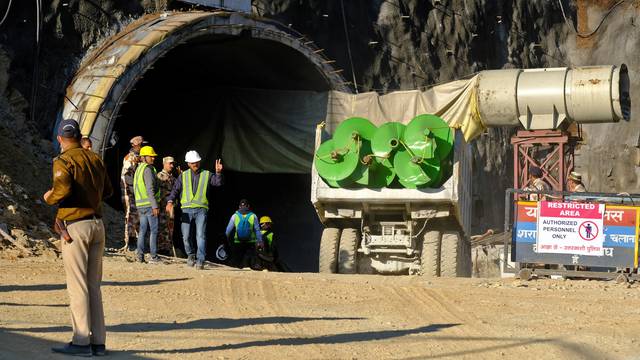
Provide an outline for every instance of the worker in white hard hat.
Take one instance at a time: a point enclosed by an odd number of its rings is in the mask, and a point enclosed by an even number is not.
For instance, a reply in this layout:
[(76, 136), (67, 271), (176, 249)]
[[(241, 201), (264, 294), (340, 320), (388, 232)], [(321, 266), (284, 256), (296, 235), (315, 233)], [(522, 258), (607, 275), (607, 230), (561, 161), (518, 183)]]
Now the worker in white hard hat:
[[(188, 266), (196, 266), (196, 269), (200, 270), (204, 269), (204, 263), (206, 255), (206, 228), (209, 205), (207, 196), (210, 188), (215, 187), (222, 186), (223, 182), (222, 174), (223, 166), (220, 159), (215, 160), (215, 173), (213, 174), (209, 171), (201, 169), (201, 158), (197, 151), (191, 150), (186, 153), (185, 161), (188, 165), (189, 169), (181, 173), (179, 181), (176, 181), (172, 190), (167, 199), (166, 211), (169, 213), (173, 212), (174, 202), (179, 201), (182, 209), (181, 224), (181, 229), (183, 236), (184, 247), (188, 257), (187, 262)], [(195, 223), (196, 229), (197, 257), (195, 250), (190, 241), (190, 232), (192, 223)]]
[(567, 185), (568, 191), (575, 192), (587, 192), (586, 188), (585, 187), (582, 182), (582, 175), (579, 173), (575, 172), (571, 172), (568, 177), (567, 180)]

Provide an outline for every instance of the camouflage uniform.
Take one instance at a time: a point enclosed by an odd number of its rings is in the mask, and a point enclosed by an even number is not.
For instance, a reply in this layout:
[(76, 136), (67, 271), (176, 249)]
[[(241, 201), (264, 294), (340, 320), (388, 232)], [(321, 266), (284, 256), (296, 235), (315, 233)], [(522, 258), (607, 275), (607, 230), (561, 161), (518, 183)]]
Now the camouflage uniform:
[(158, 243), (158, 252), (164, 254), (173, 255), (173, 243), (174, 221), (173, 214), (166, 213), (167, 198), (171, 191), (176, 180), (174, 176), (164, 170), (157, 173), (157, 177), (159, 181), (160, 192), (161, 192), (159, 223)]
[(124, 237), (125, 247), (127, 247), (131, 244), (135, 244), (135, 240), (132, 243), (131, 239), (137, 239), (139, 228), (139, 219), (135, 203), (133, 187), (133, 177), (139, 161), (139, 155), (132, 150), (124, 157), (121, 175), (121, 185), (122, 197), (125, 213), (125, 226)]

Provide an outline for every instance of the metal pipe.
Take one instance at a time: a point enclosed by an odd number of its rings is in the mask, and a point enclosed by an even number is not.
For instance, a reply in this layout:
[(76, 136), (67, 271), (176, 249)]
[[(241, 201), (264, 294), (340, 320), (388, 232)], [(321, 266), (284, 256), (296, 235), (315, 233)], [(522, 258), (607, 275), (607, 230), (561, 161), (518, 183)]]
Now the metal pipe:
[(630, 119), (631, 103), (629, 92), (630, 81), (626, 64), (619, 67), (611, 65), (570, 68), (518, 69), (482, 71), (478, 76), (477, 101), (479, 114), (486, 127), (523, 126), (528, 130), (557, 129), (566, 121), (573, 121), (579, 123), (607, 123)]

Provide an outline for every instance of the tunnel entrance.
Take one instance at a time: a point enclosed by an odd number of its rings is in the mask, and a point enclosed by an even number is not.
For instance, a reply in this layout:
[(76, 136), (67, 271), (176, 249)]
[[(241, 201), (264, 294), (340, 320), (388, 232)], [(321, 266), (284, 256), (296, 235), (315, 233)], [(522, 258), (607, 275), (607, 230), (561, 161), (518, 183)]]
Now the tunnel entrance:
[[(119, 180), (123, 157), (129, 150), (128, 139), (141, 134), (159, 155), (155, 165), (159, 171), (162, 167), (161, 157), (172, 156), (185, 171), (184, 155), (189, 150), (197, 150), (203, 158), (203, 169), (213, 170), (215, 158), (221, 158), (225, 167), (225, 185), (212, 191), (209, 211), (207, 258), (215, 262), (215, 248), (223, 238), (224, 230), (240, 199), (248, 198), (257, 216), (269, 215), (273, 220), (282, 259), (292, 271), (317, 271), (318, 241), (322, 228), (310, 200), (311, 166), (315, 125), (326, 117), (327, 91), (339, 88), (341, 77), (327, 71), (331, 67), (312, 49), (304, 49), (301, 42), (285, 32), (278, 33), (280, 24), (260, 24), (239, 14), (212, 19), (216, 14), (194, 14), (172, 14), (159, 20), (143, 19), (138, 21), (163, 32), (172, 21), (172, 16), (198, 16), (199, 23), (187, 31), (182, 24), (176, 39), (163, 35), (163, 39), (117, 76), (98, 111), (89, 111), (96, 96), (83, 89), (71, 108), (65, 104), (63, 116), (79, 119), (83, 133), (90, 133), (95, 147), (103, 156), (118, 195), (120, 191)], [(125, 58), (126, 52), (115, 48), (119, 41), (126, 47), (135, 38), (144, 43), (145, 37), (134, 33), (143, 27), (133, 24), (123, 36), (131, 38), (121, 42), (120, 37), (92, 61), (98, 66), (108, 65), (115, 69), (119, 60), (108, 57), (110, 53)], [(81, 70), (69, 89), (79, 88), (84, 75)], [(122, 209), (119, 195), (109, 200), (112, 206)], [(94, 81), (87, 86), (101, 90), (95, 83), (101, 81), (102, 75), (94, 75)], [(178, 230), (174, 236), (174, 244), (182, 247), (182, 239)], [(221, 31), (220, 21), (229, 26), (230, 31)], [(91, 65), (82, 70), (97, 72)], [(266, 27), (256, 33), (258, 24)], [(160, 50), (166, 42), (174, 44)]]
[[(223, 238), (225, 226), (242, 198), (249, 199), (257, 216), (268, 215), (273, 219), (283, 261), (292, 269), (298, 271), (312, 271), (316, 261), (307, 256), (317, 252), (317, 243), (322, 227), (310, 202), (310, 174), (288, 173), (273, 173), (295, 159), (283, 159), (261, 151), (279, 140), (275, 137), (266, 138), (254, 131), (253, 124), (242, 126), (245, 122), (270, 122), (273, 111), (260, 107), (270, 101), (273, 108), (290, 108), (289, 99), (273, 91), (326, 91), (330, 86), (317, 70), (297, 51), (276, 42), (233, 36), (206, 36), (176, 47), (152, 66), (137, 83), (121, 107), (113, 130), (121, 140), (117, 146), (106, 151), (105, 158), (113, 175), (117, 174), (129, 147), (126, 140), (141, 134), (160, 154), (156, 167), (161, 168), (161, 156), (173, 156), (184, 171), (187, 167), (183, 160), (186, 151), (196, 149), (203, 158), (203, 168), (213, 170), (215, 158), (221, 157), (227, 168), (224, 187), (213, 190), (208, 228), (208, 259), (215, 261), (213, 250)], [(235, 141), (226, 131), (230, 122), (236, 125), (237, 135), (253, 148), (244, 148), (241, 142), (233, 149), (244, 153), (233, 157), (242, 161), (260, 164), (261, 173), (233, 171), (239, 164), (225, 161), (225, 141)], [(176, 234), (176, 244), (181, 246), (180, 235)]]

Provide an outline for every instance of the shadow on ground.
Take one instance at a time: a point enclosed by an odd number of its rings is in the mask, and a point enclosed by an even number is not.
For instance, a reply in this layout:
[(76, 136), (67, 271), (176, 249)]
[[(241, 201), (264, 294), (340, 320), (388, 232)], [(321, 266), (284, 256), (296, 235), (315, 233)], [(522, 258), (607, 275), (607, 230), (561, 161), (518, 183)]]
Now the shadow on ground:
[[(150, 322), (122, 324), (107, 326), (107, 332), (133, 332), (137, 333), (142, 332), (157, 332), (179, 330), (222, 330), (254, 325), (277, 324), (286, 324), (307, 321), (330, 321), (353, 320), (362, 320), (365, 318), (349, 317), (259, 317), (255, 318), (243, 318), (239, 319), (227, 318), (200, 319), (181, 323), (154, 323)], [(12, 331), (35, 333), (71, 332), (71, 326), (51, 326), (45, 327), (11, 328)]]
[[(120, 351), (110, 351), (111, 358), (143, 359), (145, 354), (189, 354), (244, 349), (256, 347), (283, 346), (328, 345), (390, 340), (411, 343), (421, 343), (425, 341), (439, 342), (443, 349), (452, 351), (435, 354), (427, 354), (406, 358), (402, 360), (457, 358), (467, 355), (491, 355), (501, 351), (508, 355), (510, 349), (521, 348), (525, 346), (546, 345), (563, 351), (569, 358), (594, 359), (608, 358), (605, 354), (585, 344), (579, 344), (556, 338), (488, 337), (453, 336), (433, 334), (445, 329), (462, 324), (431, 324), (431, 325), (408, 329), (369, 331), (335, 334), (312, 337), (292, 337), (252, 341), (230, 344), (189, 348), (143, 349)], [(202, 319), (180, 324), (164, 323), (139, 323), (114, 325), (107, 328), (111, 332), (150, 332), (180, 330), (220, 330), (255, 325), (324, 320), (332, 321), (347, 320), (357, 320), (361, 318), (315, 318), (293, 317), (264, 317), (249, 319)], [(50, 348), (60, 344), (14, 332), (50, 333), (55, 332), (71, 332), (70, 326), (60, 326), (56, 327), (26, 328), (0, 328), (0, 359), (27, 359), (58, 358), (50, 353)], [(465, 350), (456, 350), (462, 342)], [(479, 346), (468, 346), (474, 342)], [(431, 336), (415, 336), (427, 334)]]
[[(66, 284), (32, 284), (30, 285), (0, 285), (0, 293), (12, 291), (49, 291), (66, 289)], [(138, 281), (103, 281), (101, 286), (145, 286), (156, 285), (169, 282), (176, 282), (188, 280), (192, 278), (174, 278), (172, 279), (157, 279)]]
[(0, 302), (0, 306), (10, 306), (31, 307), (66, 307), (69, 305), (67, 304), (26, 304), (7, 302)]
[[(63, 345), (62, 343), (52, 341), (22, 334), (18, 334), (9, 329), (0, 328), (0, 359), (5, 360), (22, 360), (27, 359), (31, 360), (46, 359), (70, 359), (70, 356), (52, 353), (51, 348)], [(146, 357), (127, 351), (108, 351), (109, 359), (147, 359)]]
[(427, 358), (431, 359), (450, 358), (459, 358), (468, 355), (478, 355), (484, 353), (495, 351), (507, 351), (505, 354), (508, 359), (508, 349), (534, 345), (550, 345), (571, 354), (567, 358), (575, 359), (596, 360), (609, 358), (611, 357), (585, 344), (578, 344), (568, 341), (556, 338), (533, 338), (511, 337), (507, 338), (501, 337), (478, 337), (444, 336), (434, 336), (431, 340), (441, 342), (454, 342), (451, 347), (455, 349), (455, 343), (462, 341), (469, 342), (505, 342), (500, 344), (496, 345), (473, 348), (465, 350), (455, 351), (432, 355), (427, 357), (422, 356), (402, 358), (401, 360), (419, 360)]
[(409, 335), (421, 334), (434, 332), (451, 327), (457, 326), (460, 324), (434, 324), (412, 329), (372, 331), (327, 335), (316, 337), (296, 337), (253, 341), (234, 344), (226, 344), (218, 346), (192, 348), (188, 349), (164, 349), (145, 351), (133, 351), (137, 353), (164, 353), (179, 354), (238, 349), (243, 349), (251, 347), (274, 346), (293, 346), (325, 344), (330, 345), (357, 342), (375, 341), (391, 339)]

